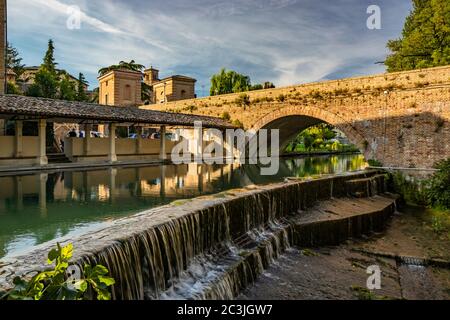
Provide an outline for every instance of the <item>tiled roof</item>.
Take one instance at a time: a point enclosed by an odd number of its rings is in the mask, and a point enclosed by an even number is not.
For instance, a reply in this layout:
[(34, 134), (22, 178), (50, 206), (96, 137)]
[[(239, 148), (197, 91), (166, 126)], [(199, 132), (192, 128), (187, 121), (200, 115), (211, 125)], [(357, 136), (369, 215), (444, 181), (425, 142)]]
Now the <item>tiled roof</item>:
[(75, 122), (87, 121), (87, 120), (99, 123), (115, 122), (120, 123), (149, 124), (184, 126), (193, 126), (195, 121), (201, 121), (204, 128), (217, 128), (221, 129), (230, 128), (235, 128), (233, 125), (219, 118), (176, 113), (171, 113), (149, 110), (145, 110), (133, 107), (124, 107), (110, 106), (81, 102), (77, 102), (12, 95), (0, 95), (0, 117), (11, 116), (25, 116), (39, 118), (57, 119), (61, 121), (71, 122), (71, 120)]

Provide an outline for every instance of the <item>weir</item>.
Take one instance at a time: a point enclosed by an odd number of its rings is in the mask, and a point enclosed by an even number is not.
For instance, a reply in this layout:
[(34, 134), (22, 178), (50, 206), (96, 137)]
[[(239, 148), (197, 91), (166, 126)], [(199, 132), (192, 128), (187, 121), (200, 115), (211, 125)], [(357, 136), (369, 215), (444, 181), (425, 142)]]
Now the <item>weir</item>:
[[(150, 210), (131, 217), (115, 221), (112, 226), (86, 234), (72, 241), (75, 251), (74, 258), (77, 264), (98, 263), (105, 265), (117, 282), (112, 291), (112, 298), (118, 300), (141, 299), (233, 299), (259, 276), (271, 263), (292, 246), (334, 245), (346, 239), (381, 230), (390, 216), (395, 210), (396, 197), (385, 193), (387, 189), (384, 175), (374, 171), (305, 180), (293, 180), (278, 184), (234, 190), (212, 196), (174, 202), (170, 205)], [(36, 248), (27, 255), (0, 262), (0, 288), (7, 288), (15, 276), (23, 276), (34, 270), (41, 270), (48, 251), (54, 244), (49, 243)]]

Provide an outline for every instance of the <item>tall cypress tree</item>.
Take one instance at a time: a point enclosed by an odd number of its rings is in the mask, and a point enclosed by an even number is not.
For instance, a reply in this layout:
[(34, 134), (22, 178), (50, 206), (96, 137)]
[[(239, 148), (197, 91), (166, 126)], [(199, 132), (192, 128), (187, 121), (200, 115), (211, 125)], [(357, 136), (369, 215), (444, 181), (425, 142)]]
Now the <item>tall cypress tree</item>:
[(55, 49), (53, 40), (51, 38), (48, 42), (48, 47), (46, 52), (42, 66), (41, 66), (44, 70), (49, 72), (53, 74), (56, 74), (56, 69), (57, 63), (55, 62), (54, 53)]
[(85, 78), (83, 73), (79, 73), (79, 75), (77, 83), (77, 100), (80, 101), (87, 101), (88, 98), (86, 93), (85, 90), (85, 86), (87, 82)]
[(391, 50), (392, 54), (388, 56), (385, 63), (389, 72), (408, 70), (446, 65), (450, 64), (450, 0), (413, 0), (413, 10), (406, 20), (401, 38), (389, 41), (387, 46)]

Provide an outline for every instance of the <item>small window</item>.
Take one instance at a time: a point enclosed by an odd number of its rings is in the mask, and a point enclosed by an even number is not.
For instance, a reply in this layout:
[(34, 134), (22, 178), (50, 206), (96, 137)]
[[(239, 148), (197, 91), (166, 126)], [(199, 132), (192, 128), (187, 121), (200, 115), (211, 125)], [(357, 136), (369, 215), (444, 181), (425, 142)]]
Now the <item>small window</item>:
[(181, 96), (183, 99), (186, 95), (186, 92), (187, 91), (183, 90), (181, 92)]
[(131, 87), (130, 85), (126, 85), (125, 87), (124, 94), (124, 99), (127, 100), (131, 100)]
[(105, 97), (105, 104), (108, 105), (108, 94), (106, 94)]

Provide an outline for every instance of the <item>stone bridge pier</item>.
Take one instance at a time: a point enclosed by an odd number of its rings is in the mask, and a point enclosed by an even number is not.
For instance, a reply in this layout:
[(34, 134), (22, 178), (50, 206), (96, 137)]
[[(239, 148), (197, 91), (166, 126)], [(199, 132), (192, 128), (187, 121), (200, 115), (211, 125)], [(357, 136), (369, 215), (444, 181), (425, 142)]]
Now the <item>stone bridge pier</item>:
[(245, 129), (257, 132), (262, 129), (280, 129), (280, 151), (301, 131), (319, 123), (326, 122), (340, 129), (364, 154), (367, 160), (373, 159), (381, 162), (384, 166), (410, 168), (431, 168), (436, 162), (450, 157), (450, 66), (321, 82), (287, 87), (173, 102), (159, 105), (142, 106), (142, 108), (183, 113), (190, 113), (220, 117), (229, 117), (236, 123), (241, 123)]

